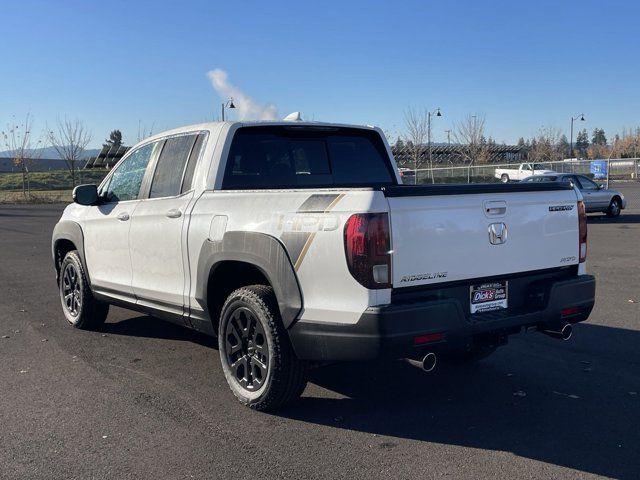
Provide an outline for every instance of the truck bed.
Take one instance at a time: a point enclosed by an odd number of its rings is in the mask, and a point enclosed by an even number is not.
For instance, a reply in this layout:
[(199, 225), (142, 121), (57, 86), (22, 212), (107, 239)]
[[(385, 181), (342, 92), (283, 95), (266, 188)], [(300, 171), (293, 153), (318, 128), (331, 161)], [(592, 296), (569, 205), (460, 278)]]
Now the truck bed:
[(524, 183), (487, 183), (465, 184), (437, 184), (415, 185), (401, 185), (382, 187), (385, 197), (427, 196), (440, 195), (490, 194), (495, 193), (533, 192), (546, 191), (573, 190), (573, 187), (566, 183), (556, 182), (541, 182), (539, 183), (528, 182)]

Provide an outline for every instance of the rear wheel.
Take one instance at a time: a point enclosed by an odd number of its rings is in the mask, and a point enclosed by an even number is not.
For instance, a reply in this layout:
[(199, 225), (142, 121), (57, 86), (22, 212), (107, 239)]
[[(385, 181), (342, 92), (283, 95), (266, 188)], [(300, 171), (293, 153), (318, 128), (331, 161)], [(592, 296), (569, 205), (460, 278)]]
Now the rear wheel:
[(501, 177), (501, 182), (504, 183), (508, 183), (509, 181), (509, 176), (506, 174), (502, 174)]
[(273, 410), (286, 405), (297, 399), (306, 387), (306, 364), (296, 357), (290, 344), (288, 336), (279, 315), (279, 311), (272, 288), (264, 285), (254, 285), (237, 289), (229, 295), (223, 307), (218, 331), (219, 352), (224, 374), (232, 391), (241, 403), (253, 409), (262, 411)]
[(616, 197), (614, 197), (611, 201), (606, 213), (608, 217), (614, 218), (619, 216), (621, 212), (621, 204), (620, 200)]
[(81, 329), (95, 329), (104, 323), (108, 314), (109, 305), (98, 301), (94, 298), (89, 285), (85, 271), (77, 251), (73, 250), (67, 253), (64, 258), (60, 269), (59, 288), (60, 298), (64, 314), (68, 322), (75, 327)]

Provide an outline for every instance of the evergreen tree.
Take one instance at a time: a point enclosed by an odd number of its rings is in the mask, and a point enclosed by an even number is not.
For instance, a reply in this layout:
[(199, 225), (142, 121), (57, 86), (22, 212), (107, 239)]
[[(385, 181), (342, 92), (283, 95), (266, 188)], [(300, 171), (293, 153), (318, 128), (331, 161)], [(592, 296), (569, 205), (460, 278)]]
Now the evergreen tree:
[(518, 139), (517, 146), (520, 147), (524, 147), (525, 145), (525, 141), (523, 137), (521, 137)]
[(103, 147), (114, 147), (119, 148), (122, 144), (122, 134), (120, 130), (113, 130), (110, 134), (108, 139), (106, 139), (104, 145), (103, 143)]
[(566, 135), (562, 134), (558, 142), (558, 151), (561, 155), (564, 159), (565, 158), (570, 154), (569, 149), (570, 151), (570, 145)]
[(589, 141), (588, 136), (586, 129), (582, 129), (578, 134), (576, 138), (575, 147), (575, 152), (578, 157), (586, 157), (586, 151), (589, 145)]
[(592, 140), (592, 144), (599, 145), (605, 145), (607, 144), (607, 140), (604, 129), (601, 129), (595, 128), (593, 132)]

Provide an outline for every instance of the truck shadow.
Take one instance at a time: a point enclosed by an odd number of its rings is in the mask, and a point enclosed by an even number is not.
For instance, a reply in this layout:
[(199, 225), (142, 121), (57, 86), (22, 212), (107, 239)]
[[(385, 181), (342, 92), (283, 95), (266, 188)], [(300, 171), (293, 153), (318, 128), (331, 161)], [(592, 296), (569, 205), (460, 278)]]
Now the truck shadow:
[(114, 322), (108, 322), (101, 326), (100, 331), (109, 334), (149, 338), (168, 339), (193, 342), (200, 345), (217, 349), (217, 339), (196, 331), (164, 321), (160, 319), (145, 315), (141, 315)]
[[(537, 335), (518, 336), (492, 357), (476, 365), (460, 368), (444, 367), (429, 375), (405, 362), (386, 362), (334, 365), (311, 372), (311, 382), (333, 392), (329, 398), (314, 397), (312, 386), (298, 404), (278, 415), (307, 422), (402, 439), (510, 452), (519, 456), (595, 474), (624, 479), (637, 479), (640, 469), (638, 446), (640, 438), (640, 332), (586, 324), (576, 327), (576, 341), (565, 343)], [(393, 439), (373, 438), (374, 446), (382, 449), (397, 446)]]
[[(576, 326), (571, 341), (563, 342), (535, 334), (514, 336), (508, 345), (478, 364), (455, 368), (440, 364), (434, 373), (428, 374), (403, 361), (386, 361), (338, 364), (310, 371), (310, 384), (300, 401), (290, 407), (277, 412), (277, 416), (320, 425), (382, 436), (366, 439), (382, 451), (400, 448), (400, 441), (421, 442), (424, 448), (433, 443), (509, 452), (519, 456), (581, 471), (621, 479), (636, 479), (640, 470), (640, 428), (640, 332), (585, 323)], [(189, 341), (216, 349), (217, 341), (211, 337), (147, 316), (139, 316), (103, 325), (103, 331), (110, 334)]]

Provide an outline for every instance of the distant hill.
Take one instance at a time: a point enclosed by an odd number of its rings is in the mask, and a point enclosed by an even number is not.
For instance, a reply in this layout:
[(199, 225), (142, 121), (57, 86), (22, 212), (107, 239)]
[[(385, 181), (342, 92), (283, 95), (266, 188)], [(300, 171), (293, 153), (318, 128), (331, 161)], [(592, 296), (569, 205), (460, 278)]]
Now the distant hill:
[[(53, 146), (29, 150), (29, 156), (33, 158), (50, 159), (59, 159), (61, 158)], [(83, 158), (87, 158), (95, 156), (100, 152), (100, 149), (86, 149), (83, 155)], [(10, 157), (10, 151), (0, 151), (0, 157)]]

